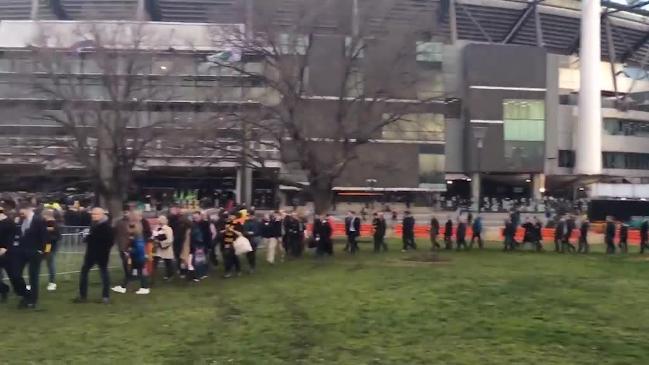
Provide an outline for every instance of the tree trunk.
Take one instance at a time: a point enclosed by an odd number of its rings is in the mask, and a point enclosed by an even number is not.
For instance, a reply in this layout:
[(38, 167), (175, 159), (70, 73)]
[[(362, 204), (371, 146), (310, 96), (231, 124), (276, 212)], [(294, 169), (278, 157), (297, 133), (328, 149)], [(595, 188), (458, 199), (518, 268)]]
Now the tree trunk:
[(324, 183), (319, 183), (315, 182), (310, 182), (310, 190), (314, 203), (314, 208), (315, 214), (323, 215), (329, 213), (332, 203), (333, 193), (332, 188), (332, 184)]
[(104, 193), (99, 195), (100, 206), (106, 210), (109, 214), (112, 222), (114, 223), (118, 220), (123, 216), (123, 200), (120, 194), (110, 193)]

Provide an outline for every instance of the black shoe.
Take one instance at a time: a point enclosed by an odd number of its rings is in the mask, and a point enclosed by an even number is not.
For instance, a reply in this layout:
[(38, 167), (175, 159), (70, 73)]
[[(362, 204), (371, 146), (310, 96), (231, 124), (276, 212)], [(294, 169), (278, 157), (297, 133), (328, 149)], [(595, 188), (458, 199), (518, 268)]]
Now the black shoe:
[(85, 303), (87, 302), (87, 298), (77, 297), (72, 300), (72, 303), (78, 304)]
[(102, 297), (101, 303), (104, 304), (110, 304), (110, 299), (107, 297), (103, 298)]

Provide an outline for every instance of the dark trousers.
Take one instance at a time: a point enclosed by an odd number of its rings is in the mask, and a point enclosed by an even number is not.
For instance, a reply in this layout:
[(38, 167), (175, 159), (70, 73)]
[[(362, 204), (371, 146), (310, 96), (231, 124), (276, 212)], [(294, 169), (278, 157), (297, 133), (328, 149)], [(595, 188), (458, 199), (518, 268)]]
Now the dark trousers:
[(456, 248), (458, 251), (463, 248), (465, 249), (469, 249), (468, 248), (466, 241), (464, 237), (460, 238), (456, 238)]
[(247, 252), (246, 255), (247, 260), (248, 264), (250, 270), (255, 270), (256, 266), (256, 249), (253, 249), (253, 251)]
[(565, 248), (566, 250), (567, 248), (568, 252), (573, 252), (573, 254), (576, 250), (575, 246), (568, 240), (570, 239), (566, 237), (561, 241), (562, 247), (561, 252), (564, 252)]
[(164, 261), (165, 267), (165, 278), (170, 278), (174, 275), (173, 260), (171, 259), (164, 259), (158, 256), (155, 256), (153, 260), (153, 269), (154, 273), (157, 272), (157, 269), (160, 261)]
[(503, 251), (514, 251), (516, 246), (514, 238), (509, 236), (505, 236), (504, 243), (504, 247)]
[(402, 236), (403, 246), (402, 250), (407, 250), (411, 248), (416, 251), (416, 245), (414, 237), (414, 233), (408, 232), (409, 233), (404, 233)]
[(102, 298), (109, 298), (110, 286), (110, 281), (108, 269), (108, 263), (109, 253), (98, 255), (90, 255), (87, 253), (84, 259), (83, 265), (81, 269), (80, 277), (79, 290), (80, 298), (85, 299), (87, 298), (88, 286), (88, 275), (90, 270), (96, 265), (98, 266), (102, 283)]
[[(131, 265), (128, 264), (129, 259), (129, 255), (122, 255), (122, 262), (125, 276), (122, 282), (122, 287), (127, 289), (128, 283), (132, 281), (139, 276), (141, 288), (148, 288), (148, 278), (146, 274), (145, 266), (145, 262), (136, 262), (135, 260), (131, 260)], [(137, 272), (135, 276), (131, 273), (134, 271)]]
[(374, 248), (374, 252), (378, 252), (382, 250), (385, 251), (383, 252), (387, 251), (387, 245), (385, 242), (384, 236), (382, 235), (375, 235), (373, 236)]
[(607, 245), (606, 253), (609, 254), (614, 254), (615, 252), (615, 246), (613, 240), (614, 239), (610, 237), (606, 237), (605, 239), (606, 247)]
[(452, 250), (453, 246), (452, 237), (450, 236), (444, 236), (445, 249), (448, 250)]
[(641, 254), (645, 252), (645, 249), (649, 249), (649, 246), (647, 244), (647, 239), (645, 238), (641, 238), (640, 247), (640, 252)]
[(564, 249), (563, 246), (561, 238), (559, 238), (555, 237), (554, 240), (555, 248), (555, 252), (563, 252)]
[(334, 255), (333, 254), (333, 245), (331, 239), (327, 238), (325, 239), (321, 239), (318, 241), (316, 253), (318, 256), (322, 256), (326, 254), (330, 256)]
[(588, 253), (589, 251), (589, 244), (586, 237), (580, 237), (579, 240), (578, 253)]
[(3, 270), (7, 272), (7, 275), (9, 275), (9, 263), (8, 256), (5, 252), (5, 255), (1, 256), (0, 257), (0, 295), (5, 295), (9, 292), (10, 288), (10, 287), (3, 282)]
[(621, 253), (628, 253), (628, 245), (627, 240), (620, 240), (619, 244), (618, 245), (620, 249)]
[(348, 238), (349, 252), (353, 254), (354, 254), (359, 251), (358, 240), (357, 242), (358, 236), (355, 234), (351, 234), (347, 236), (349, 237)]
[(477, 238), (478, 243), (478, 247), (481, 249), (483, 249), (483, 241), (481, 237), (481, 233), (473, 233), (470, 243), (470, 248), (473, 248), (474, 243)]
[(225, 265), (225, 270), (226, 274), (231, 274), (233, 270), (238, 274), (241, 270), (241, 265), (238, 257), (235, 253), (234, 247), (230, 246), (223, 248), (223, 254)]
[(174, 258), (176, 263), (177, 269), (178, 270), (182, 272), (181, 264), (182, 264), (180, 257), (181, 251), (182, 253), (183, 242), (174, 241), (173, 246)]
[[(17, 295), (23, 297), (24, 302), (31, 304), (36, 304), (38, 300), (40, 271), (41, 267), (42, 255), (36, 251), (31, 251), (15, 250), (10, 257), (11, 272), (9, 275), (14, 291)], [(25, 281), (23, 278), (23, 273), (25, 266), (28, 266), (30, 290), (27, 290)]]
[(441, 247), (438, 242), (437, 239), (437, 234), (431, 234), (430, 238), (431, 242), (431, 248), (434, 249), (440, 249)]

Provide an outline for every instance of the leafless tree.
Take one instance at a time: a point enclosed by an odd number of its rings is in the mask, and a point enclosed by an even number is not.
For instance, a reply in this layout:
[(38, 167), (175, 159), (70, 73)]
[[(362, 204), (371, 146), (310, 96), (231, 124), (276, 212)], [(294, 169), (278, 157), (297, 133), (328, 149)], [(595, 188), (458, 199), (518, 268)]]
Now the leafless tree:
[(175, 65), (171, 63), (153, 66), (155, 57), (160, 53), (160, 48), (152, 44), (152, 37), (141, 23), (86, 23), (77, 26), (72, 34), (53, 30), (44, 25), (39, 29), (38, 35), (30, 47), (35, 65), (33, 76), (34, 94), (47, 100), (47, 107), (36, 117), (59, 126), (67, 137), (64, 145), (57, 157), (69, 167), (76, 164), (85, 170), (102, 204), (117, 218), (121, 216), (122, 206), (143, 153), (155, 141), (174, 128), (181, 128), (174, 119), (175, 111), (169, 104), (176, 92), (175, 83), (170, 75)]
[[(296, 15), (289, 21), (279, 25), (272, 14), (274, 10), (272, 4), (255, 10), (254, 23), (244, 31), (234, 31), (226, 37), (215, 37), (215, 47), (232, 56), (214, 60), (222, 67), (229, 68), (244, 76), (261, 80), (266, 92), (256, 98), (261, 104), (254, 119), (247, 117), (245, 111), (237, 114), (246, 119), (246, 126), (257, 131), (256, 140), (263, 141), (279, 151), (281, 161), (287, 169), (304, 171), (308, 185), (303, 187), (309, 191), (314, 200), (316, 213), (324, 213), (331, 207), (333, 188), (337, 180), (358, 156), (360, 147), (380, 138), (385, 127), (396, 128), (409, 120), (411, 115), (424, 112), (429, 104), (442, 98), (441, 94), (427, 94), (418, 92), (423, 81), (417, 71), (418, 40), (431, 38), (430, 31), (423, 31), (419, 24), (376, 26), (389, 21), (386, 16), (373, 11), (370, 0), (347, 29), (332, 31), (323, 27), (322, 20), (340, 2), (303, 0), (296, 2)], [(259, 68), (248, 67), (252, 63), (261, 64)]]

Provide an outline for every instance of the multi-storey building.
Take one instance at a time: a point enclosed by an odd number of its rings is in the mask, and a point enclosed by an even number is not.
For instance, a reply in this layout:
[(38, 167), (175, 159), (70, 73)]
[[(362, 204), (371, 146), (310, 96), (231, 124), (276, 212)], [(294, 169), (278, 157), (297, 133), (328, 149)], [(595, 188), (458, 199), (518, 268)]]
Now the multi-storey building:
[[(573, 167), (580, 147), (579, 110), (576, 105), (580, 92), (580, 2), (569, 0), (523, 1), (486, 0), (321, 0), (312, 46), (320, 55), (309, 68), (310, 95), (317, 105), (313, 123), (322, 124), (317, 111), (326, 109), (332, 95), (332, 64), (326, 54), (345, 48), (346, 39), (362, 26), (374, 38), (407, 27), (415, 29), (418, 36), (411, 39), (412, 57), (402, 68), (418, 74), (417, 86), (393, 90), (400, 100), (437, 99), (403, 125), (387, 127), (361, 150), (360, 157), (338, 178), (335, 190), (344, 197), (369, 192), (414, 200), (438, 194), (460, 194), (470, 196), (519, 196), (538, 197), (543, 193), (568, 193), (594, 180), (643, 181), (649, 177), (649, 139), (644, 135), (649, 118), (645, 103), (649, 81), (644, 70), (649, 60), (648, 12), (638, 7), (603, 1), (600, 68), (602, 111), (601, 174), (584, 175)], [(42, 176), (57, 177), (60, 188), (73, 183), (82, 174), (74, 163), (54, 163), (40, 155), (56, 155), (56, 146), (51, 146), (51, 138), (57, 135), (56, 127), (36, 123), (31, 116), (37, 109), (52, 106), (36, 95), (30, 95), (30, 80), (19, 77), (29, 71), (29, 31), (46, 24), (61, 31), (90, 22), (144, 22), (165, 41), (157, 43), (159, 57), (151, 66), (150, 74), (163, 79), (169, 75), (163, 69), (171, 56), (185, 66), (178, 71), (180, 95), (173, 102), (184, 120), (236, 103), (252, 107), (268, 101), (264, 86), (221, 68), (206, 66), (206, 57), (215, 52), (208, 30), (223, 24), (236, 25), (253, 33), (261, 21), (289, 29), (300, 17), (301, 0), (194, 0), (182, 1), (150, 0), (101, 1), (97, 0), (0, 0), (0, 91), (2, 148), (3, 188), (44, 189)], [(165, 147), (171, 142), (161, 141), (148, 149), (137, 172), (137, 182), (142, 186), (161, 188), (220, 190), (273, 202), (280, 186), (262, 178), (264, 174), (241, 167), (231, 156), (208, 154), (197, 156), (172, 155)], [(268, 150), (268, 167), (296, 181), (304, 181), (304, 175), (282, 165), (276, 151)], [(217, 82), (227, 95), (207, 104), (205, 90), (212, 89)], [(249, 68), (260, 67), (251, 57)], [(204, 163), (192, 164), (197, 159), (204, 159)], [(82, 59), (78, 70), (85, 70)]]

